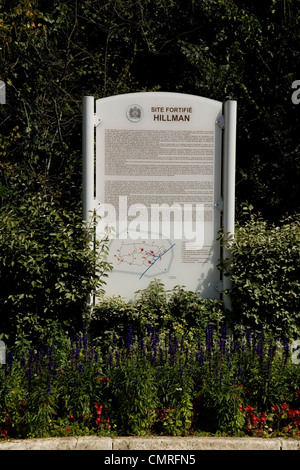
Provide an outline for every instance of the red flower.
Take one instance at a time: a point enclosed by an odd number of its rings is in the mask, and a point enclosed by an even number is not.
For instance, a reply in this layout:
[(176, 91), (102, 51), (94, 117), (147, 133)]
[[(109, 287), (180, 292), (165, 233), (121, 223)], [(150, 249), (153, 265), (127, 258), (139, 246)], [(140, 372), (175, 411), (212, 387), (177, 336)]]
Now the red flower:
[(260, 421), (262, 422), (266, 422), (267, 416), (267, 415), (264, 411), (260, 417)]

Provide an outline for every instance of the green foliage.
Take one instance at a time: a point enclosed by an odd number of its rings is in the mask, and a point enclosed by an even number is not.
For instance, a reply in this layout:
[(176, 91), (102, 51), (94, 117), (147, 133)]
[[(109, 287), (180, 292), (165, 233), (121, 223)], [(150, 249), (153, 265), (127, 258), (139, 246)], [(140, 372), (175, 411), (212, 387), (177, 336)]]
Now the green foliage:
[[(94, 1), (70, 2), (35, 0), (2, 0), (0, 7), (0, 35), (1, 47), (0, 76), (7, 84), (7, 104), (0, 109), (1, 131), (0, 142), (1, 160), (6, 163), (17, 163), (29, 172), (50, 176), (56, 187), (63, 191), (67, 205), (73, 205), (80, 200), (81, 149), (81, 103), (83, 95), (94, 95), (98, 98), (121, 93), (154, 90), (189, 93), (223, 101), (227, 98), (238, 99), (237, 177), (237, 208), (240, 215), (240, 201), (248, 199), (268, 220), (278, 220), (287, 212), (291, 214), (298, 210), (299, 168), (297, 157), (299, 153), (299, 112), (291, 101), (291, 83), (298, 78), (299, 48), (299, 12), (297, 0), (266, 0), (262, 6), (259, 2), (206, 0), (200, 2), (181, 0)], [(66, 177), (73, 175), (66, 185)]]
[(230, 383), (220, 384), (220, 380), (216, 379), (214, 380), (210, 380), (203, 385), (201, 396), (201, 407), (199, 407), (199, 426), (204, 431), (214, 433), (218, 432), (233, 435), (239, 435), (242, 431), (245, 425), (245, 417), (243, 411), (239, 394), (241, 391), (237, 386)]
[(296, 337), (300, 330), (300, 263), (300, 220), (298, 215), (285, 219), (280, 226), (270, 225), (260, 217), (251, 216), (246, 224), (238, 224), (235, 239), (231, 247), (232, 261), (229, 268), (232, 276), (233, 286), (230, 294), (232, 298), (234, 314), (233, 323), (241, 322), (261, 330), (266, 328), (281, 336)]
[(42, 192), (24, 198), (18, 206), (7, 206), (1, 209), (0, 228), (0, 299), (1, 307), (0, 332), (11, 335), (10, 340), (14, 341), (20, 333), (35, 341), (41, 337), (44, 328), (48, 329), (48, 323), (58, 322), (73, 331), (81, 327), (83, 313), (86, 308), (88, 295), (96, 289), (100, 289), (109, 267), (103, 258), (104, 252), (94, 252), (91, 248), (92, 233), (84, 227), (78, 214), (62, 209), (54, 198)]
[(95, 306), (87, 319), (88, 329), (93, 339), (104, 347), (106, 347), (112, 340), (116, 341), (125, 340), (129, 326), (130, 325), (137, 326), (139, 323), (138, 313), (134, 306), (123, 299), (119, 296), (114, 296), (112, 297), (103, 297), (100, 302), (100, 303)]
[(112, 342), (104, 352), (88, 339), (85, 331), (70, 339), (66, 334), (56, 340), (54, 332), (48, 347), (22, 350), (14, 348), (8, 350), (6, 365), (0, 366), (0, 438), (20, 438), (77, 435), (169, 435), (173, 436), (199, 434), (213, 435), (298, 436), (300, 429), (300, 367), (292, 361), (289, 347), (284, 343), (277, 342), (271, 335), (267, 337), (248, 329), (232, 336), (223, 329), (220, 333), (208, 326), (205, 330), (205, 339), (189, 341), (171, 331), (159, 334), (152, 328), (142, 339), (134, 340), (134, 333), (126, 345), (119, 347)]
[(168, 299), (168, 293), (165, 289), (163, 284), (159, 280), (155, 280), (150, 282), (147, 288), (143, 290), (137, 291), (134, 303), (140, 314), (141, 325), (145, 327), (151, 325), (159, 330), (168, 325), (169, 318)]
[(165, 331), (172, 328), (178, 335), (188, 331), (190, 335), (202, 333), (209, 323), (217, 327), (224, 322), (223, 301), (208, 299), (202, 299), (199, 293), (186, 290), (182, 287), (178, 286), (170, 291), (166, 291), (163, 284), (158, 280), (153, 280), (145, 290), (137, 291), (135, 300), (128, 302), (120, 297), (100, 297), (89, 318), (88, 327), (93, 338), (104, 345), (113, 338), (124, 344), (130, 326), (138, 336), (142, 336), (146, 333), (149, 326), (154, 328), (158, 331)]
[(170, 321), (180, 324), (188, 330), (192, 330), (203, 331), (208, 325), (212, 325), (218, 328), (224, 321), (224, 315), (223, 302), (219, 300), (202, 298), (199, 293), (185, 290), (184, 286), (176, 286), (170, 294), (168, 305), (169, 309)]
[[(169, 361), (158, 360), (158, 364), (162, 364), (156, 375), (158, 384), (158, 394), (160, 406), (158, 413), (158, 419), (155, 425), (155, 432), (162, 435), (186, 435), (190, 432), (192, 424), (193, 410), (194, 383), (193, 378), (193, 371), (187, 367), (189, 349), (185, 346), (187, 349), (182, 348), (182, 354), (177, 354), (170, 351)], [(170, 349), (174, 345), (171, 338)]]
[(157, 380), (154, 370), (149, 362), (138, 358), (135, 354), (133, 357), (129, 357), (111, 369), (111, 386), (112, 402), (111, 404), (113, 421), (118, 423), (118, 432), (122, 435), (146, 435), (150, 433), (156, 417), (155, 408), (156, 410), (158, 402), (157, 395)]
[(299, 191), (299, 165), (297, 159), (299, 152), (299, 140), (297, 136), (299, 125), (299, 111), (291, 103), (291, 84), (297, 77), (298, 70), (296, 65), (299, 61), (299, 50), (296, 46), (299, 34), (299, 11), (297, 1), (268, 0), (264, 2), (228, 1), (219, 0), (198, 3), (196, 9), (199, 28), (187, 37), (182, 36), (178, 42), (181, 47), (181, 53), (186, 57), (188, 64), (185, 68), (186, 76), (181, 85), (182, 91), (194, 86), (194, 93), (222, 100), (226, 97), (238, 101), (237, 151), (237, 208), (239, 217), (241, 212), (241, 202), (247, 199), (262, 213), (265, 219), (277, 221), (286, 213), (292, 214), (299, 209), (298, 197)]

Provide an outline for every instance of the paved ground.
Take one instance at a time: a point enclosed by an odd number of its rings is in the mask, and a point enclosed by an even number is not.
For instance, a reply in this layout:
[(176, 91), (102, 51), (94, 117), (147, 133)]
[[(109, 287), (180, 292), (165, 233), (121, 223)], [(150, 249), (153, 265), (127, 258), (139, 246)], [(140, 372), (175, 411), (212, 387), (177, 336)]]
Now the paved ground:
[(180, 451), (217, 450), (290, 450), (300, 450), (300, 439), (268, 438), (250, 438), (196, 437), (118, 437), (112, 438), (89, 436), (79, 437), (51, 438), (43, 439), (13, 440), (0, 442), (0, 450), (93, 450), (116, 451), (153, 451), (171, 451), (175, 450)]

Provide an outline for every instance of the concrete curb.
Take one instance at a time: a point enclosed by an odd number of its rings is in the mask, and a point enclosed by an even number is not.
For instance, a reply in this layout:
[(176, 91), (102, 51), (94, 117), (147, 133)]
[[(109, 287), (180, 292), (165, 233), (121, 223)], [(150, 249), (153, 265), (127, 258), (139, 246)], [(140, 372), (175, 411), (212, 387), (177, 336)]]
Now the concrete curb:
[(117, 437), (114, 438), (91, 436), (37, 439), (15, 440), (0, 442), (0, 450), (91, 450), (114, 451), (171, 451), (176, 450), (187, 451), (210, 450), (286, 450), (300, 450), (300, 439), (268, 438), (264, 438), (198, 437)]

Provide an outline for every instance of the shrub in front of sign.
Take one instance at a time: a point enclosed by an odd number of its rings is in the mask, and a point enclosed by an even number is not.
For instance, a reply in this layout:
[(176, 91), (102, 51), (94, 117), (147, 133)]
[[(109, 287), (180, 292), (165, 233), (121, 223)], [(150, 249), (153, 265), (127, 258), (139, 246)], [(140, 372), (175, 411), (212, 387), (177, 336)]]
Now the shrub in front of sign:
[(1, 209), (0, 226), (0, 302), (1, 306), (0, 327), (0, 334), (5, 336), (9, 344), (22, 337), (34, 342), (39, 342), (40, 338), (51, 325), (58, 324), (70, 332), (80, 329), (82, 325), (82, 315), (85, 310), (89, 293), (101, 288), (109, 266), (100, 255), (90, 249), (92, 233), (83, 226), (80, 214), (64, 209), (56, 198), (45, 191), (29, 193), (18, 200), (11, 202)]
[(219, 328), (224, 321), (225, 316), (222, 301), (214, 299), (203, 299), (199, 293), (186, 290), (183, 286), (178, 286), (168, 291), (160, 280), (155, 279), (144, 289), (136, 292), (136, 297), (131, 301), (127, 301), (119, 296), (101, 297), (92, 312), (88, 320), (88, 329), (94, 340), (103, 345), (112, 340), (121, 344), (125, 344), (128, 327), (132, 327), (137, 337), (146, 334), (150, 324), (159, 332), (167, 331), (171, 328), (179, 334), (186, 332), (191, 337), (199, 334), (204, 335), (204, 329), (209, 324)]
[(297, 338), (300, 330), (300, 219), (299, 215), (286, 218), (280, 225), (271, 225), (260, 217), (251, 215), (248, 221), (243, 224), (237, 224), (236, 236), (231, 248), (232, 254), (232, 261), (228, 269), (232, 275), (233, 286), (230, 294), (233, 302), (233, 313), (230, 319), (233, 324), (240, 324), (248, 325), (258, 330), (267, 329), (278, 335)]

